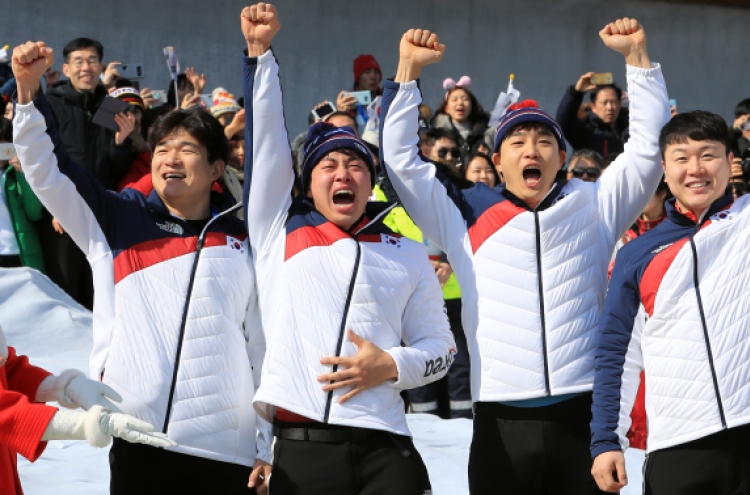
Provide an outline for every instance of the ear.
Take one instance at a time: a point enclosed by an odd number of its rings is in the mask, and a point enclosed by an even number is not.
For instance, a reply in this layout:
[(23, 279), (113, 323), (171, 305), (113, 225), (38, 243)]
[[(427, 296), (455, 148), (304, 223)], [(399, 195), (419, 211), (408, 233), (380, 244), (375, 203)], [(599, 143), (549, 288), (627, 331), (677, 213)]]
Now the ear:
[(219, 159), (211, 164), (213, 170), (211, 175), (212, 181), (215, 181), (222, 177), (225, 167), (225, 161)]
[(559, 158), (560, 162), (559, 163), (558, 170), (561, 170), (562, 166), (565, 164), (567, 153), (566, 155), (566, 151), (559, 150)]
[(66, 77), (70, 78), (70, 69), (68, 64), (66, 63), (62, 65), (62, 69), (63, 73)]
[(492, 156), (492, 161), (498, 173), (502, 176), (502, 168), (501, 164), (500, 153), (499, 152), (495, 152)]
[(312, 199), (313, 197), (312, 192), (310, 188), (308, 188), (306, 193), (306, 197), (309, 199)]
[(664, 160), (662, 159), (661, 163), (662, 169), (666, 180), (666, 165)]
[(730, 164), (730, 168), (733, 163), (735, 158), (733, 153), (734, 152), (730, 151), (727, 156), (728, 162)]

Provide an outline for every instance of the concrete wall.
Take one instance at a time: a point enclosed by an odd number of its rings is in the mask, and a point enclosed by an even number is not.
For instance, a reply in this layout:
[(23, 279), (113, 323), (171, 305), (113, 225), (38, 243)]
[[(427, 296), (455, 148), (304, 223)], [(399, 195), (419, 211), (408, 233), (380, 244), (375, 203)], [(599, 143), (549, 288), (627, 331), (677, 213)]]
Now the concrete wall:
[[(491, 107), (499, 91), (507, 85), (508, 75), (514, 73), (523, 98), (536, 98), (544, 109), (553, 113), (564, 88), (588, 70), (614, 72), (616, 81), (624, 83), (624, 65), (621, 56), (604, 48), (596, 34), (609, 20), (626, 15), (637, 17), (646, 26), (652, 59), (662, 63), (671, 97), (678, 99), (679, 110), (708, 109), (730, 118), (735, 103), (750, 95), (750, 10), (651, 2), (592, 0), (380, 0), (368, 2), (349, 0), (277, 0), (283, 27), (274, 48), (281, 63), (287, 118), (292, 136), (305, 128), (307, 111), (322, 99), (335, 99), (338, 91), (352, 86), (352, 60), (361, 53), (372, 53), (380, 62), (386, 77), (395, 73), (399, 37), (407, 28), (423, 26), (438, 32), (448, 47), (443, 63), (427, 68), (421, 81), (427, 103), (436, 108), (442, 96), (442, 79), (469, 74), (474, 80), (473, 88), (484, 106)], [(154, 89), (166, 89), (169, 79), (161, 49), (167, 45), (175, 46), (183, 68), (192, 64), (209, 77), (208, 88), (221, 85), (238, 94), (241, 90), (239, 55), (243, 45), (238, 18), (243, 2), (236, 0), (127, 0), (39, 0), (12, 2), (0, 18), (0, 43), (14, 45), (29, 39), (43, 39), (60, 51), (67, 41), (81, 35), (99, 39), (105, 44), (105, 59), (144, 64), (147, 74), (144, 84)]]

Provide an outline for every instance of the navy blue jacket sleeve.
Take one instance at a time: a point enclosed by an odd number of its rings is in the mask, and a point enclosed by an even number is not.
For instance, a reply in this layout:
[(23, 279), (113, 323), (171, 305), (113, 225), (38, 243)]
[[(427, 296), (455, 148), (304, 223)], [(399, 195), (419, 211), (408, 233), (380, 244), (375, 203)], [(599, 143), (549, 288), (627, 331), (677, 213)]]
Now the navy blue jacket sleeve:
[(583, 101), (584, 93), (579, 92), (571, 86), (565, 92), (560, 102), (557, 110), (556, 119), (560, 126), (567, 141), (576, 149), (587, 148), (590, 141), (594, 133), (578, 118), (578, 111)]

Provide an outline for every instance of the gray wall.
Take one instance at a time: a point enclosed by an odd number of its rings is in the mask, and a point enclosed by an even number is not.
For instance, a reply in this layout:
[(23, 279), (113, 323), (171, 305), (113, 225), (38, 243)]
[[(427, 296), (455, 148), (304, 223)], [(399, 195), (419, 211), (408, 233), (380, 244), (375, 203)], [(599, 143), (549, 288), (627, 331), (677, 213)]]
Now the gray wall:
[[(442, 64), (427, 68), (421, 81), (427, 103), (435, 108), (442, 97), (442, 79), (469, 74), (474, 80), (473, 88), (482, 103), (491, 109), (498, 92), (506, 86), (509, 73), (516, 73), (516, 86), (525, 98), (536, 98), (544, 109), (553, 113), (564, 88), (586, 71), (613, 71), (618, 82), (624, 82), (624, 65), (621, 56), (604, 48), (596, 34), (609, 20), (626, 15), (637, 17), (647, 28), (651, 58), (662, 63), (671, 97), (677, 99), (680, 110), (709, 109), (730, 119), (735, 103), (750, 95), (750, 10), (631, 1), (585, 0), (378, 0), (369, 2), (346, 0), (277, 0), (283, 27), (274, 47), (281, 64), (288, 126), (292, 135), (305, 129), (307, 110), (323, 99), (334, 99), (338, 91), (352, 86), (352, 60), (361, 53), (371, 53), (379, 60), (386, 76), (395, 73), (400, 35), (408, 28), (424, 26), (438, 32), (448, 48)], [(240, 96), (241, 84), (239, 58), (243, 43), (237, 18), (244, 2), (236, 0), (74, 0), (25, 0), (1, 9), (0, 43), (14, 45), (29, 39), (43, 39), (61, 52), (64, 43), (77, 36), (95, 37), (105, 44), (105, 59), (144, 64), (147, 75), (144, 84), (154, 89), (166, 89), (169, 79), (161, 49), (168, 44), (175, 47), (183, 68), (192, 65), (209, 76), (208, 89), (221, 85)]]

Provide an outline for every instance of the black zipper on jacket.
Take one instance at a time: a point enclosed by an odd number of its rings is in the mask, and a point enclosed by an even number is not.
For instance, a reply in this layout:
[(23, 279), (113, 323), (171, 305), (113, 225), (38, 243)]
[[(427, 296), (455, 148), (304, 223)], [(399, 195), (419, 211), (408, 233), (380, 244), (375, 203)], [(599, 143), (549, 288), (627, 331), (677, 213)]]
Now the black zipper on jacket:
[(710, 369), (722, 426), (722, 429), (726, 429), (727, 425), (716, 372), (709, 337), (699, 284), (698, 267), (698, 259), (696, 247), (693, 239), (691, 237), (690, 241), (693, 257), (693, 277), (699, 311), (702, 325)]
[(548, 397), (551, 393), (550, 386), (548, 357), (547, 353), (546, 330), (546, 326), (543, 283), (542, 274), (541, 236), (539, 220), (539, 215), (537, 211), (533, 211), (535, 223), (537, 268), (538, 280), (539, 302), (541, 326), (541, 334), (543, 358), (545, 387), (545, 393)]
[[(349, 285), (347, 296), (341, 321), (335, 357), (339, 357), (342, 349), (344, 336), (346, 329), (346, 323), (357, 275), (358, 273), (361, 255), (361, 247), (359, 241), (357, 241), (355, 236), (354, 239), (357, 251), (353, 269)], [(323, 422), (328, 423), (333, 396), (333, 389), (328, 394)], [(333, 365), (333, 373), (337, 372), (338, 365)]]
[(175, 392), (183, 341), (186, 329), (187, 317), (200, 255), (205, 242), (205, 237), (208, 231), (208, 227), (218, 218), (235, 210), (242, 206), (242, 202), (237, 204), (212, 218), (204, 227), (202, 231), (199, 235), (194, 259), (191, 271), (182, 318), (178, 339), (173, 370), (173, 374), (168, 399), (168, 403), (162, 433), (167, 434), (173, 404), (173, 400)]

